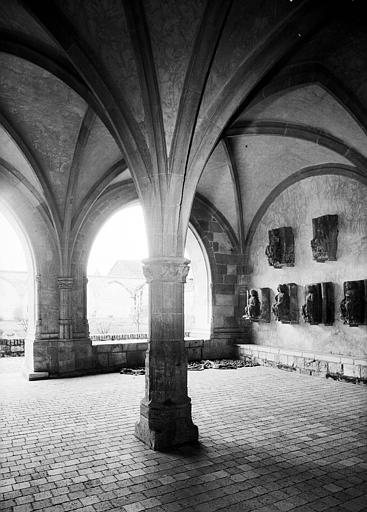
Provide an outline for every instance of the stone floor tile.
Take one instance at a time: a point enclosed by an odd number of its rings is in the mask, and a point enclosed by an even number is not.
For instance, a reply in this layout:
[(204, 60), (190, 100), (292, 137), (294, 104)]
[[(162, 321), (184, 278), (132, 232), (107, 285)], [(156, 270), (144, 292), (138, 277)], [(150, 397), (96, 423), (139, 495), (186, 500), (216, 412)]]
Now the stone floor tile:
[[(155, 512), (207, 511), (276, 512), (361, 512), (366, 510), (367, 446), (364, 435), (367, 424), (367, 387), (315, 378), (263, 367), (245, 368), (227, 373), (214, 370), (189, 373), (189, 394), (192, 399), (193, 418), (200, 431), (200, 445), (176, 449), (169, 453), (152, 452), (134, 437), (134, 425), (138, 415), (140, 400), (144, 393), (144, 377), (112, 374), (69, 379), (29, 382), (16, 373), (4, 377), (1, 368), (8, 363), (0, 359), (0, 386), (7, 391), (0, 396), (0, 426), (7, 454), (0, 462), (0, 510), (54, 512), (97, 512), (110, 511), (129, 512), (144, 510)], [(18, 433), (10, 427), (18, 424)]]
[(29, 504), (25, 504), (19, 505), (14, 506), (13, 511), (16, 512), (31, 512), (33, 509), (32, 505), (28, 503)]
[(128, 504), (124, 506), (124, 508), (125, 512), (140, 512), (145, 510), (145, 508), (141, 503), (135, 502), (137, 503)]

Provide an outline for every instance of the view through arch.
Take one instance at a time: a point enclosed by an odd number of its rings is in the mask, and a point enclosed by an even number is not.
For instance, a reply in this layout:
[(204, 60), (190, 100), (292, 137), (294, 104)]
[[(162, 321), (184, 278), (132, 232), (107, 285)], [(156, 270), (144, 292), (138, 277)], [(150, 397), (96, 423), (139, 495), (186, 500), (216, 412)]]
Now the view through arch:
[[(97, 337), (123, 335), (144, 338), (148, 332), (148, 288), (142, 269), (142, 260), (148, 257), (148, 248), (142, 206), (136, 204), (123, 208), (109, 218), (98, 232), (90, 251), (87, 270), (88, 284), (87, 300), (90, 334)], [(210, 334), (210, 278), (209, 267), (197, 234), (189, 228), (186, 245), (185, 257), (191, 260), (190, 268), (185, 287), (185, 336), (207, 338)]]
[(13, 214), (1, 203), (0, 218), (0, 235), (2, 242), (2, 248), (0, 252), (0, 339), (21, 339), (32, 334), (34, 329), (34, 312), (35, 306), (34, 301), (33, 268), (31, 252), (21, 227)]

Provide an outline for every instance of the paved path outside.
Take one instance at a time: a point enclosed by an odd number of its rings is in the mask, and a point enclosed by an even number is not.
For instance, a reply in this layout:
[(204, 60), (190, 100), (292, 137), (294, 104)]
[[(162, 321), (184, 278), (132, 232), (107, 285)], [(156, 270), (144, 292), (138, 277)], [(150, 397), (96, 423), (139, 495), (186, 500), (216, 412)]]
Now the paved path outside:
[(139, 404), (144, 388), (144, 376), (112, 374), (68, 379), (28, 382), (19, 376), (20, 358), (0, 359), (0, 392), (1, 412), (0, 510), (19, 512), (36, 511), (53, 512), (78, 511), (93, 512), (107, 510), (127, 512), (224, 511), (298, 512), (345, 511), (367, 511), (367, 387), (302, 375), (264, 367), (189, 372), (189, 383), (193, 406), (193, 417), (200, 430), (200, 445), (165, 453), (151, 452), (133, 436), (134, 424), (138, 417)]

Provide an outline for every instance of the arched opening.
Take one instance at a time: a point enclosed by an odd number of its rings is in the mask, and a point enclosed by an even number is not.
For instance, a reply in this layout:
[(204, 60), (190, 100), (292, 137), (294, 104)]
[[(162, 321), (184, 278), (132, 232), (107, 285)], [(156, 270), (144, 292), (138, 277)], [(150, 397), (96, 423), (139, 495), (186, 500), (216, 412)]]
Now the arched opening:
[(211, 282), (209, 261), (198, 234), (193, 226), (189, 225), (186, 241), (185, 254), (190, 261), (190, 270), (186, 280), (185, 295), (185, 331), (189, 332), (192, 338), (208, 339), (210, 337), (211, 321)]
[(2, 248), (0, 255), (0, 338), (7, 339), (23, 339), (34, 335), (35, 319), (34, 270), (32, 254), (29, 243), (20, 223), (15, 216), (4, 204), (0, 202), (0, 235), (2, 242)]
[[(148, 331), (148, 288), (142, 269), (141, 261), (148, 257), (148, 247), (142, 208), (139, 203), (124, 207), (112, 215), (104, 224), (99, 231), (90, 250), (87, 268), (88, 283), (87, 300), (87, 311), (91, 338), (109, 335), (127, 335), (133, 337), (145, 338)], [(208, 263), (197, 233), (190, 225), (187, 237), (185, 255), (191, 262), (185, 288), (185, 337), (209, 338), (210, 333), (211, 304), (210, 297), (210, 273)]]

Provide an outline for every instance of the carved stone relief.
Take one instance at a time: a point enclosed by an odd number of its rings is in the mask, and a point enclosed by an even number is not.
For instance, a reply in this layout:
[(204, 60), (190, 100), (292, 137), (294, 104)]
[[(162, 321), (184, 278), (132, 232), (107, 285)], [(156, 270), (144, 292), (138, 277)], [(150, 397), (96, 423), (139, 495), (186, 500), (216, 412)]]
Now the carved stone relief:
[(260, 317), (261, 312), (261, 308), (260, 301), (259, 299), (257, 290), (253, 289), (251, 289), (248, 296), (247, 306), (245, 307), (245, 311), (244, 318), (247, 319), (254, 321), (258, 321)]
[(344, 282), (344, 297), (340, 304), (341, 318), (345, 324), (347, 324), (352, 327), (365, 324), (366, 318), (366, 310), (365, 291), (366, 281), (361, 280), (357, 281), (348, 281)]
[(313, 239), (311, 240), (311, 244), (313, 259), (318, 262), (332, 261), (336, 260), (338, 228), (338, 215), (327, 215), (312, 219), (313, 229)]
[(283, 323), (298, 323), (299, 321), (298, 307), (297, 286), (295, 283), (289, 283), (287, 284), (282, 284), (278, 285), (277, 289), (277, 293), (275, 297), (275, 302), (272, 307), (272, 311), (274, 315), (277, 320)]
[(320, 324), (322, 321), (322, 302), (321, 283), (313, 284), (305, 286), (305, 302), (302, 306), (302, 314), (304, 321), (313, 325)]
[(294, 266), (295, 261), (294, 242), (294, 237), (292, 227), (281, 227), (269, 231), (269, 244), (266, 248), (265, 253), (268, 259), (269, 264), (275, 268), (281, 268), (284, 266)]
[(272, 311), (274, 315), (277, 320), (282, 322), (289, 321), (290, 305), (290, 299), (289, 292), (288, 288), (286, 284), (279, 284), (277, 288), (277, 293), (275, 296), (275, 302), (272, 306)]

